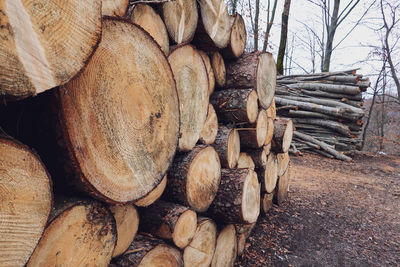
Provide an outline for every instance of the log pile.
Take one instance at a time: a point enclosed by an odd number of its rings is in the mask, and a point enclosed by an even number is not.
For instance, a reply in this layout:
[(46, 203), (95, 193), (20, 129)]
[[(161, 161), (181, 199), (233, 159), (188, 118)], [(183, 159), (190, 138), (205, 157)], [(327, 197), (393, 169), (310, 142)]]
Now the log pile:
[(292, 119), (296, 129), (291, 150), (292, 153), (298, 154), (302, 151), (308, 151), (322, 155), (331, 158), (335, 158), (347, 161), (352, 159), (342, 153), (351, 154), (355, 151), (360, 149), (361, 145), (362, 121), (364, 114), (362, 92), (365, 92), (370, 85), (369, 79), (360, 74), (357, 74), (355, 69), (347, 71), (320, 73), (302, 75), (280, 76), (277, 79), (277, 84), (275, 100), (277, 111), (280, 116)]
[[(274, 202), (280, 205), (286, 201), (290, 175), (289, 150), (293, 133), (292, 120), (276, 117), (275, 102), (276, 67), (271, 53), (244, 53), (246, 34), (243, 18), (237, 14), (229, 16), (223, 0), (177, 1), (131, 1), (93, 0), (89, 6), (84, 6), (78, 1), (53, 1), (55, 5), (66, 5), (57, 10), (45, 0), (38, 0), (34, 7), (15, 1), (6, 1), (4, 15), (9, 24), (0, 44), (0, 94), (1, 98), (0, 115), (0, 266), (233, 266), (237, 256), (244, 253), (245, 244), (261, 212), (265, 214)], [(56, 33), (63, 34), (58, 41)]]

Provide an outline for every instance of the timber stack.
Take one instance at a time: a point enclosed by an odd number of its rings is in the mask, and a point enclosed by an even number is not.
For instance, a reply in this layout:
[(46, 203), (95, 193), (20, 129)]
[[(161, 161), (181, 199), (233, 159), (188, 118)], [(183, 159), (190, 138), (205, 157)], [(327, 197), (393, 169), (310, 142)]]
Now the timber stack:
[(364, 115), (362, 92), (365, 92), (370, 85), (369, 78), (357, 73), (355, 69), (346, 71), (319, 73), (301, 75), (279, 76), (277, 79), (277, 84), (275, 100), (277, 108), (277, 112), (280, 116), (292, 119), (295, 127), (294, 137), (291, 149), (291, 153), (299, 155), (303, 151), (315, 153), (331, 158), (335, 158), (347, 161), (352, 159), (344, 154), (350, 155), (361, 148), (362, 119)]
[(266, 213), (274, 201), (278, 206), (287, 200), (290, 175), (289, 152), (293, 133), (293, 122), (289, 119), (276, 117), (275, 103), (276, 67), (271, 53), (244, 53), (246, 34), (243, 18), (239, 14), (229, 15), (223, 0), (197, 0), (155, 1), (133, 1), (123, 0), (63, 1), (38, 0), (33, 5), (19, 1), (5, 1), (3, 13), (7, 25), (0, 41), (0, 118), (0, 243), (0, 266), (161, 266), (233, 266), (237, 256), (245, 252), (245, 244), (261, 212)]

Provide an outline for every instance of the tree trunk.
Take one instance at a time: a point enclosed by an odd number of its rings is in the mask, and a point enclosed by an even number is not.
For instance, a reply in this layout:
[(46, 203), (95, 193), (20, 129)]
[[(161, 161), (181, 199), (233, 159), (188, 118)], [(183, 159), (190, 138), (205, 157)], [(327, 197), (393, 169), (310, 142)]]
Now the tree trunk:
[(240, 139), (240, 145), (242, 150), (255, 149), (262, 147), (264, 145), (267, 135), (268, 130), (267, 127), (267, 116), (265, 110), (261, 109), (258, 114), (256, 123), (247, 125), (243, 128), (237, 129), (239, 133)]
[(254, 52), (252, 53), (244, 53), (237, 61), (229, 62), (226, 66), (226, 88), (253, 88), (257, 90), (259, 101), (262, 108), (267, 109), (270, 105), (274, 96), (276, 83), (276, 66), (272, 54), (268, 53)]
[(206, 68), (201, 56), (193, 46), (189, 45), (183, 45), (173, 50), (168, 57), (176, 82), (179, 100), (180, 120), (180, 126), (179, 151), (189, 151), (194, 147), (198, 140), (206, 119), (209, 99), (208, 96), (208, 77)]
[(129, 0), (102, 0), (102, 16), (110, 16), (121, 17), (125, 17), (127, 13), (129, 2)]
[(217, 91), (211, 96), (210, 101), (216, 108), (216, 112), (218, 113), (220, 121), (227, 123), (233, 123), (231, 122), (240, 123), (244, 122), (253, 123), (256, 121), (258, 113), (258, 99), (257, 92), (252, 89), (229, 89), (227, 90)]
[(287, 41), (288, 25), (289, 16), (290, 10), (291, 0), (285, 0), (282, 14), (281, 33), (280, 42), (277, 59), (277, 72), (280, 74), (284, 74), (284, 68), (283, 64), (284, 60)]
[(169, 35), (174, 42), (178, 44), (184, 43), (192, 41), (197, 27), (198, 21), (198, 12), (196, 0), (177, 0), (164, 3), (162, 7), (163, 20), (168, 31)]
[(96, 0), (85, 3), (79, 0), (63, 1), (38, 1), (35, 6), (31, 2), (17, 1), (2, 2), (2, 41), (0, 47), (0, 95), (4, 96), (6, 100), (16, 100), (36, 95), (42, 92), (66, 83), (72, 78), (83, 68), (95, 49), (100, 38), (102, 28), (101, 17), (101, 0)]
[(117, 239), (117, 231), (114, 218), (110, 210), (99, 203), (89, 200), (73, 200), (69, 197), (68, 200), (60, 199), (56, 200), (54, 209), (50, 220), (39, 242), (27, 264), (28, 267), (33, 266), (107, 266), (110, 262)]
[(51, 179), (39, 157), (26, 146), (12, 139), (0, 135), (0, 207), (0, 238), (1, 242), (0, 251), (0, 266), (24, 266), (31, 255), (41, 236), (49, 216), (53, 201), (52, 190), (52, 183)]
[(195, 211), (202, 212), (206, 211), (211, 203), (214, 199), (220, 183), (220, 163), (218, 155), (214, 148), (210, 146), (201, 145), (196, 147), (188, 153), (177, 155), (169, 171), (168, 176), (167, 195), (173, 200), (184, 205), (192, 207)]
[(214, 73), (216, 85), (217, 87), (221, 87), (225, 86), (226, 82), (226, 67), (223, 58), (219, 52), (214, 52), (212, 56), (212, 60), (211, 63)]
[(150, 192), (144, 197), (134, 203), (137, 206), (142, 207), (146, 207), (152, 204), (158, 200), (162, 195), (166, 187), (167, 183), (167, 176), (166, 174), (158, 186)]
[(168, 55), (169, 51), (169, 38), (167, 30), (164, 23), (159, 14), (155, 12), (155, 11), (151, 6), (143, 4), (135, 5), (131, 16), (130, 21), (137, 24), (150, 34), (154, 39), (160, 46), (164, 54)]
[(254, 223), (258, 219), (260, 204), (260, 186), (258, 182), (257, 175), (255, 172), (249, 169), (221, 169), (221, 183), (214, 201), (211, 205), (209, 211), (217, 221), (220, 221), (226, 223)]
[(289, 153), (287, 152), (285, 153), (279, 153), (277, 154), (278, 168), (278, 175), (279, 177), (283, 175), (286, 171), (288, 167), (290, 160)]
[(213, 145), (219, 156), (221, 163), (222, 168), (234, 168), (237, 164), (240, 154), (240, 138), (237, 129), (233, 129), (220, 125), (218, 131), (216, 139)]
[(243, 168), (247, 168), (253, 170), (255, 169), (255, 165), (253, 160), (251, 156), (247, 153), (243, 152), (241, 152), (239, 158), (238, 163), (236, 167), (236, 168), (240, 169)]
[(171, 239), (177, 247), (183, 249), (190, 243), (195, 233), (197, 226), (197, 217), (196, 212), (187, 207), (177, 204), (163, 201), (159, 201), (148, 208), (144, 210), (142, 214), (143, 228), (144, 231), (152, 234), (164, 239)]
[(273, 204), (273, 200), (275, 195), (275, 191), (271, 192), (273, 193), (266, 193), (262, 194), (261, 199), (261, 209), (264, 214), (267, 214), (270, 209), (272, 208)]
[(210, 96), (214, 91), (215, 87), (215, 77), (213, 68), (211, 64), (210, 57), (204, 51), (200, 50), (198, 50), (198, 51), (202, 57), (204, 64), (205, 64), (208, 76), (209, 87), (208, 92)]
[(287, 202), (290, 177), (291, 173), (290, 175), (291, 170), (289, 165), (288, 167), (284, 174), (280, 176), (279, 177), (277, 184), (276, 193), (274, 197), (274, 202), (278, 204), (278, 205), (282, 205), (286, 200)]
[(184, 260), (184, 266), (187, 267), (197, 266), (200, 267), (205, 267), (210, 266), (215, 250), (217, 235), (217, 227), (214, 221), (208, 218), (202, 217), (198, 219), (198, 225), (194, 236), (191, 242), (184, 250), (183, 256)]
[(245, 22), (240, 14), (237, 14), (230, 16), (232, 22), (232, 26), (230, 34), (230, 40), (228, 46), (221, 51), (221, 52), (223, 56), (226, 60), (232, 60), (240, 57), (244, 52), (246, 44), (247, 38), (247, 34), (245, 26)]
[(183, 265), (182, 255), (179, 250), (162, 242), (161, 240), (143, 235), (138, 235), (135, 239), (131, 244), (126, 252), (120, 256), (114, 259), (109, 266), (112, 267), (126, 267), (149, 266), (158, 266), (175, 267), (179, 267)]
[(214, 108), (212, 104), (209, 104), (208, 110), (207, 117), (200, 135), (199, 141), (203, 144), (209, 145), (214, 143), (216, 139), (218, 131), (218, 120), (217, 115)]
[(125, 252), (133, 241), (136, 235), (138, 229), (139, 223), (139, 215), (135, 207), (131, 204), (126, 204), (124, 205), (113, 205), (109, 207), (110, 210), (114, 216), (116, 224), (117, 234), (117, 242), (112, 256), (113, 258), (118, 256)]
[(217, 238), (215, 252), (212, 260), (211, 267), (233, 267), (237, 256), (237, 243), (236, 230), (234, 224), (229, 224), (222, 229)]
[(277, 182), (278, 176), (278, 165), (277, 158), (275, 153), (271, 152), (267, 157), (267, 162), (265, 168), (261, 169), (258, 170), (259, 179), (261, 182), (261, 192), (272, 193), (275, 188)]
[(284, 153), (288, 152), (292, 139), (294, 130), (292, 121), (291, 119), (277, 118), (274, 123), (274, 132), (272, 140), (272, 148), (271, 146), (272, 151), (273, 151), (277, 153)]
[(257, 223), (253, 223), (251, 224), (235, 224), (236, 231), (237, 235), (237, 254), (238, 256), (242, 255), (245, 248), (246, 241), (249, 236), (250, 236), (251, 232), (255, 226), (256, 224)]
[[(330, 24), (327, 27), (327, 38), (323, 60), (323, 68), (321, 71), (325, 72), (329, 72), (330, 66), (331, 57), (333, 50), (333, 44), (334, 38), (338, 24), (339, 8), (340, 4), (340, 0), (335, 0), (334, 2), (334, 6), (332, 16), (330, 16), (331, 22), (330, 20)], [(325, 11), (328, 12), (330, 11)]]
[(260, 4), (260, 0), (255, 0), (255, 9), (254, 26), (253, 36), (254, 40), (254, 51), (258, 51), (258, 47), (259, 31), (259, 22)]

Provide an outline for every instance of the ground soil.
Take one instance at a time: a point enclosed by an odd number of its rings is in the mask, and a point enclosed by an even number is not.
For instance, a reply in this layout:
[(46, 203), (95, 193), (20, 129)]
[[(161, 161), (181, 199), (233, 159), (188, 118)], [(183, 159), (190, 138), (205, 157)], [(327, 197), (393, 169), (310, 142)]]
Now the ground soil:
[(236, 266), (400, 266), (400, 157), (380, 155), (365, 154), (356, 156), (353, 162), (347, 163), (312, 155), (305, 155), (301, 157), (291, 157), (292, 177), (290, 184), (288, 202), (279, 207), (275, 206), (265, 215), (259, 217), (258, 223), (247, 242), (245, 251), (243, 256), (237, 260)]

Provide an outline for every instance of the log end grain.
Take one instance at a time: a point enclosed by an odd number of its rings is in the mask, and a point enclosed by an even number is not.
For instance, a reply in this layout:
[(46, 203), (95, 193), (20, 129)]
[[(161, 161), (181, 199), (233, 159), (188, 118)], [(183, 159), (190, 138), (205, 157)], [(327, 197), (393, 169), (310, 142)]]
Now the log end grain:
[(211, 267), (229, 267), (234, 266), (235, 261), (237, 256), (237, 243), (236, 230), (234, 224), (229, 224), (222, 229), (217, 238), (215, 252), (212, 260)]
[(241, 210), (242, 216), (244, 221), (248, 223), (252, 223), (256, 222), (259, 215), (260, 209), (260, 185), (257, 177), (257, 173), (251, 170), (244, 183), (243, 189), (242, 202)]
[(248, 153), (242, 152), (241, 151), (239, 158), (238, 163), (236, 167), (237, 168), (246, 168), (254, 170), (255, 168), (255, 164), (252, 158)]
[(239, 132), (235, 129), (233, 129), (229, 134), (227, 148), (227, 152), (228, 166), (229, 168), (233, 168), (236, 166), (239, 159), (240, 153), (240, 139)]
[(225, 85), (226, 81), (226, 70), (225, 63), (223, 59), (223, 58), (219, 52), (214, 52), (212, 56), (211, 64), (214, 72), (216, 86), (218, 87), (222, 87)]
[(176, 246), (182, 249), (186, 247), (190, 242), (194, 236), (197, 228), (197, 213), (192, 210), (188, 210), (181, 214), (177, 222), (176, 223), (172, 236), (173, 241)]
[(277, 74), (275, 62), (271, 53), (263, 53), (259, 56), (259, 60), (257, 68), (256, 83), (256, 88), (258, 93), (260, 105), (262, 107), (265, 109), (268, 109), (275, 95), (276, 79)]
[(215, 87), (215, 77), (213, 69), (211, 63), (210, 58), (207, 54), (207, 53), (201, 50), (199, 50), (200, 55), (201, 55), (207, 70), (209, 85), (209, 94), (210, 96), (213, 92)]
[(230, 18), (234, 20), (233, 21), (230, 37), (230, 41), (228, 47), (223, 49), (222, 51), (222, 55), (227, 59), (239, 58), (243, 53), (246, 45), (247, 33), (244, 21), (241, 15), (237, 14), (234, 15)]
[(200, 135), (200, 137), (199, 141), (204, 144), (208, 145), (213, 144), (215, 140), (218, 132), (218, 120), (216, 112), (212, 104), (209, 104), (208, 110), (207, 117)]
[(129, 2), (129, 0), (102, 0), (102, 16), (108, 16), (125, 17), (128, 8)]
[(265, 214), (267, 214), (270, 209), (272, 208), (273, 204), (273, 200), (275, 195), (275, 191), (271, 192), (273, 193), (266, 193), (262, 194), (261, 201), (261, 211)]
[(257, 91), (255, 90), (253, 90), (249, 95), (247, 99), (246, 106), (246, 108), (248, 120), (249, 123), (252, 123), (256, 122), (258, 115), (259, 111), (258, 110), (258, 100)]
[(167, 183), (167, 176), (166, 174), (160, 184), (156, 186), (156, 188), (151, 191), (148, 195), (141, 199), (135, 202), (135, 205), (141, 207), (145, 207), (149, 206), (155, 202), (160, 198), (164, 191), (166, 187)]

